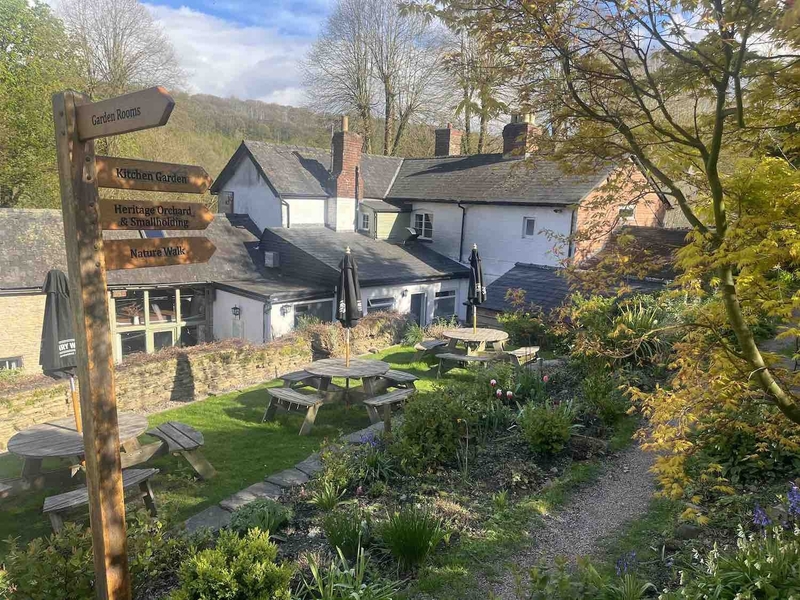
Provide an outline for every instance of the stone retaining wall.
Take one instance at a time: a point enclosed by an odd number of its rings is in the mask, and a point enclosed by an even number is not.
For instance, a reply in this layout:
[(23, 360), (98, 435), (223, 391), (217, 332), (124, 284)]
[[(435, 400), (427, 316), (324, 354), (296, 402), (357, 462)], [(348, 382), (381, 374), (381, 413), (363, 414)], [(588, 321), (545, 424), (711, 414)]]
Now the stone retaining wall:
[[(289, 335), (269, 344), (251, 345), (229, 341), (188, 348), (174, 348), (151, 355), (141, 355), (116, 368), (116, 393), (119, 410), (143, 412), (156, 410), (170, 402), (187, 402), (223, 392), (247, 387), (271, 380), (283, 373), (297, 369), (312, 361), (312, 344), (316, 354), (320, 350), (319, 335), (324, 329), (317, 326), (313, 336), (303, 333)], [(0, 452), (5, 451), (8, 438), (28, 426), (72, 415), (67, 382), (57, 382), (40, 376), (0, 387)], [(404, 320), (396, 314), (369, 315), (353, 332), (353, 354), (362, 353), (392, 345), (398, 342), (402, 333)], [(333, 356), (339, 356), (341, 349), (336, 343), (328, 348)], [(330, 337), (339, 338), (338, 326), (325, 325), (331, 330)]]

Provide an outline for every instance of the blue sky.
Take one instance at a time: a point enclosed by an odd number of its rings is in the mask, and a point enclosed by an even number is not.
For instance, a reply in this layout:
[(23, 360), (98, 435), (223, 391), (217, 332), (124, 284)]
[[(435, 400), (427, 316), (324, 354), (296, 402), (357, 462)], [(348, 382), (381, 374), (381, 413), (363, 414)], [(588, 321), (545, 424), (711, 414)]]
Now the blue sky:
[(332, 5), (333, 0), (152, 0), (145, 4), (170, 38), (188, 75), (187, 80), (189, 91), (295, 105), (303, 104), (299, 63), (316, 36)]

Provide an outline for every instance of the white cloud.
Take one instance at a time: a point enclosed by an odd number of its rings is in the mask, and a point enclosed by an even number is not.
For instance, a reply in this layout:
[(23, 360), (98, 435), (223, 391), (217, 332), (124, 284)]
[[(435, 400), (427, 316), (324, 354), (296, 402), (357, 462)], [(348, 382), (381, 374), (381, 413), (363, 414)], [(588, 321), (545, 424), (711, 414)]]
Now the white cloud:
[(212, 94), (223, 97), (234, 96), (245, 99), (255, 99), (283, 104), (300, 105), (303, 99), (299, 63), (310, 44), (309, 39), (279, 33), (278, 27), (248, 26), (235, 23), (184, 7), (176, 9), (164, 6), (146, 5), (162, 26), (175, 47), (182, 65), (188, 74), (187, 81), (191, 92)]

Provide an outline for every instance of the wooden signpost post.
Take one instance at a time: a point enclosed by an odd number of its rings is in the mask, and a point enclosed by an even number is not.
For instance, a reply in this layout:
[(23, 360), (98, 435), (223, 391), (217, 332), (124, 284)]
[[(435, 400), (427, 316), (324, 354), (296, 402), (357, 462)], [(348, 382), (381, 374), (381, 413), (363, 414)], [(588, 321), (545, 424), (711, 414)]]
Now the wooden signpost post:
[(102, 171), (98, 173), (93, 139), (165, 125), (175, 104), (164, 89), (158, 87), (95, 103), (77, 92), (68, 91), (53, 95), (54, 122), (71, 301), (74, 314), (86, 472), (94, 556), (96, 596), (101, 600), (131, 600), (131, 585), (128, 564), (124, 500), (106, 274), (105, 270), (206, 262), (215, 251), (213, 244), (203, 237), (181, 237), (103, 241), (102, 229), (205, 229), (214, 217), (201, 205), (165, 202), (99, 201), (98, 185), (143, 190), (203, 193), (210, 183), (207, 173), (197, 167), (108, 158), (98, 161)]

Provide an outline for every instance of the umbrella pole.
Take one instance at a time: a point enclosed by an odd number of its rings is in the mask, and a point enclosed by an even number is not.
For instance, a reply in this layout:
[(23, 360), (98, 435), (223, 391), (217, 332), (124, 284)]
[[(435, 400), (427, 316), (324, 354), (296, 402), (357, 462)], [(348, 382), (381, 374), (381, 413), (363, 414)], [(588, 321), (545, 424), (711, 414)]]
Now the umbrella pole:
[(75, 420), (76, 428), (79, 433), (82, 433), (82, 426), (80, 410), (80, 406), (76, 392), (75, 380), (74, 375), (71, 375), (69, 379), (70, 383), (70, 391), (74, 415)]
[(473, 333), (476, 333), (477, 327), (477, 308), (474, 304), (472, 308), (473, 324)]
[(350, 367), (350, 329), (346, 327), (346, 344), (345, 353), (346, 367)]

